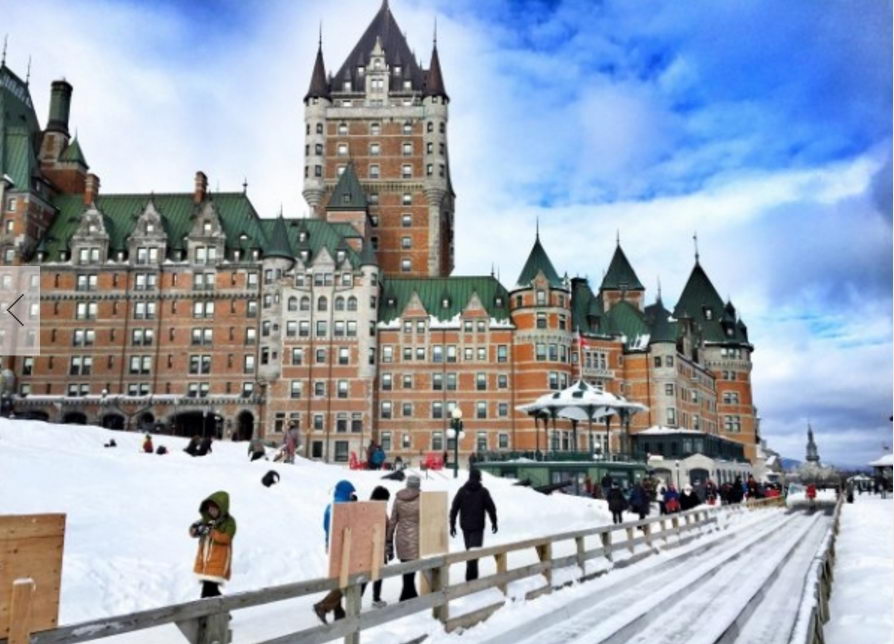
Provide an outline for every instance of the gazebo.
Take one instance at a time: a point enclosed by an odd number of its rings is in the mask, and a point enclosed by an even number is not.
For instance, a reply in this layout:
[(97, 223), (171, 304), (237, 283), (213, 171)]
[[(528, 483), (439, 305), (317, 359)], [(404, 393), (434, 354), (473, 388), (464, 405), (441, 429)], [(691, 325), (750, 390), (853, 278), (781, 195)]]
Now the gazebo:
[[(604, 420), (609, 455), (611, 451), (610, 442), (611, 417), (617, 416), (621, 427), (629, 429), (629, 420), (636, 413), (647, 410), (646, 406), (595, 387), (583, 381), (579, 380), (566, 389), (543, 395), (533, 402), (516, 407), (517, 411), (523, 411), (535, 419), (536, 454), (540, 453), (539, 427), (537, 425), (538, 418), (544, 421), (544, 432), (548, 431), (550, 418), (555, 431), (557, 418), (569, 419), (572, 423), (572, 450), (578, 450), (577, 426), (580, 421), (587, 421), (590, 450), (592, 452), (593, 421)], [(548, 435), (545, 435), (545, 448), (548, 444)]]

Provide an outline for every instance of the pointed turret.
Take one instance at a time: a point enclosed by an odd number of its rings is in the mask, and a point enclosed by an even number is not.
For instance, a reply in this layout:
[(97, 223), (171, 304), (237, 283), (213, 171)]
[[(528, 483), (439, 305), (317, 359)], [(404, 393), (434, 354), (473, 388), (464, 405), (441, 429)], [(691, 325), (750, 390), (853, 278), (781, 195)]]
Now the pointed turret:
[(367, 211), (368, 201), (356, 173), (353, 162), (349, 162), (342, 173), (334, 189), (327, 206), (327, 211)]
[(677, 323), (671, 319), (671, 312), (664, 307), (660, 294), (653, 305), (646, 307), (645, 312), (646, 319), (650, 327), (650, 339), (649, 344), (662, 343), (675, 343), (678, 335), (678, 330)]
[(264, 254), (266, 258), (270, 258), (275, 257), (288, 259), (294, 261), (295, 254), (290, 245), (287, 227), (281, 212), (274, 224), (271, 236), (265, 249)]
[(77, 135), (76, 135), (69, 145), (64, 150), (60, 156), (59, 160), (62, 162), (71, 162), (81, 164), (85, 169), (89, 168), (81, 148)]
[(304, 98), (305, 103), (312, 98), (321, 98), (330, 99), (330, 87), (327, 79), (323, 57), (321, 44), (319, 45), (316, 57), (308, 91)]
[(645, 291), (644, 287), (641, 283), (618, 242), (608, 269), (600, 286), (600, 291), (612, 290), (631, 291)]
[(426, 76), (426, 81), (423, 96), (435, 96), (442, 97), (445, 101), (449, 101), (449, 97), (446, 91), (442, 75), (437, 48), (437, 44), (435, 42), (432, 52), (430, 66)]
[(373, 249), (372, 245), (369, 241), (365, 241), (363, 244), (360, 255), (360, 266), (378, 266), (378, 261), (375, 250)]
[(674, 316), (678, 318), (685, 317), (691, 318), (699, 322), (716, 321), (722, 313), (724, 306), (723, 301), (704, 270), (697, 260), (689, 277), (674, 311)]
[(564, 282), (557, 273), (553, 265), (545, 251), (541, 245), (538, 232), (535, 237), (535, 241), (528, 258), (518, 278), (516, 288), (529, 288), (532, 282), (538, 274), (542, 272), (544, 276), (552, 287), (559, 288), (564, 288)]

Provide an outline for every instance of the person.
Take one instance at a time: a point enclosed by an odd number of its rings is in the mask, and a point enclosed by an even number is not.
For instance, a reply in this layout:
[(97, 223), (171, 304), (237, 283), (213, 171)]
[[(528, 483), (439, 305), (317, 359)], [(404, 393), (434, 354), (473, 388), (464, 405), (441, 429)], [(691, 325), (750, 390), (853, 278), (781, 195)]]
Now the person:
[[(346, 480), (341, 480), (335, 486), (332, 502), (326, 505), (323, 517), (323, 526), (325, 538), (325, 546), (327, 553), (329, 548), (329, 536), (332, 507), (333, 503), (346, 503), (356, 499), (356, 491), (352, 483)], [(335, 621), (345, 617), (345, 612), (341, 605), (342, 593), (341, 589), (335, 588), (328, 593), (321, 601), (314, 604), (313, 609), (318, 618), (325, 624), (327, 612), (333, 612)]]
[(394, 468), (392, 469), (398, 470), (402, 470), (404, 467), (403, 458), (399, 455), (395, 458), (394, 463)]
[(194, 457), (198, 455), (199, 447), (201, 443), (201, 439), (198, 435), (194, 435), (191, 439), (184, 451)]
[(372, 458), (373, 468), (377, 470), (382, 468), (384, 464), (386, 459), (386, 455), (384, 450), (381, 445), (376, 445)]
[[(493, 534), (497, 534), (497, 514), (495, 505), (489, 492), (481, 483), (481, 472), (478, 468), (474, 468), (469, 471), (469, 477), (466, 483), (461, 486), (453, 500), (449, 514), (450, 530), (451, 537), (456, 537), (456, 520), (459, 515), (466, 550), (482, 546), (485, 523), (485, 512), (489, 518)], [(466, 581), (470, 581), (478, 578), (478, 559), (466, 561)]]
[(259, 438), (255, 438), (250, 441), (248, 448), (248, 453), (250, 456), (250, 461), (254, 461), (265, 457), (266, 455), (264, 442)]
[(744, 494), (743, 490), (743, 486), (741, 478), (737, 476), (732, 484), (729, 488), (727, 494), (727, 501), (730, 503), (740, 503), (743, 499)]
[[(418, 475), (411, 475), (407, 477), (406, 487), (396, 494), (387, 531), (387, 557), (389, 561), (394, 558), (395, 553), (401, 562), (411, 561), (419, 558), (419, 499), (421, 482)], [(403, 584), (399, 600), (404, 601), (418, 596), (415, 585), (415, 571), (403, 575)]]
[(806, 492), (807, 499), (809, 500), (811, 507), (814, 503), (817, 495), (817, 489), (815, 483), (811, 483), (807, 485)]
[(202, 501), (199, 507), (201, 519), (190, 525), (189, 536), (199, 539), (197, 553), (193, 571), (202, 583), (201, 598), (220, 596), (220, 585), (231, 578), (232, 544), (236, 531), (236, 521), (229, 511), (229, 494), (224, 491), (217, 491)]
[(846, 486), (846, 499), (847, 503), (854, 503), (854, 484), (853, 480), (848, 480)]
[(673, 483), (669, 483), (663, 495), (664, 504), (666, 513), (669, 514), (675, 513), (680, 511), (680, 506), (679, 495)]
[(168, 452), (167, 448), (163, 445), (159, 445), (155, 451), (156, 455), (164, 455), (168, 453)]
[(667, 488), (663, 481), (659, 480), (656, 487), (656, 495), (657, 501), (659, 505), (659, 514), (662, 515), (668, 514), (669, 512), (666, 507), (665, 497), (667, 490)]
[(209, 436), (202, 439), (198, 448), (194, 456), (203, 456), (207, 454), (212, 452), (212, 443), (213, 439)]
[(154, 453), (154, 448), (151, 436), (152, 435), (146, 434), (142, 447), (143, 452), (150, 454)]
[(607, 472), (602, 478), (600, 482), (603, 493), (607, 495), (611, 488), (613, 480)]
[(615, 482), (613, 482), (607, 493), (608, 507), (612, 514), (613, 524), (619, 524), (623, 522), (623, 511), (626, 509), (627, 503), (621, 490)]
[[(373, 600), (372, 605), (376, 608), (382, 608), (386, 606), (386, 602), (382, 600), (381, 596), (382, 586), (382, 580), (381, 578), (373, 582)], [(383, 486), (376, 486), (373, 490), (370, 497), (370, 501), (383, 501), (387, 504), (390, 499), (390, 493), (388, 489)], [(366, 583), (361, 585), (361, 597), (365, 591)], [(387, 551), (383, 563), (388, 564)], [(386, 534), (389, 520), (386, 513)]]
[(683, 492), (679, 497), (680, 510), (685, 512), (686, 511), (694, 508), (701, 504), (701, 500), (698, 495), (694, 490), (692, 486), (687, 484), (684, 488)]
[(585, 496), (589, 497), (593, 497), (594, 488), (593, 487), (593, 483), (592, 479), (588, 473), (584, 479), (584, 488)]
[(288, 429), (284, 437), (285, 454), (284, 459), (286, 463), (292, 464), (294, 463), (299, 439), (297, 422), (293, 421), (290, 421)]
[(367, 448), (366, 453), (367, 468), (372, 470), (376, 469), (374, 462), (374, 458), (376, 450), (376, 445), (375, 441), (371, 440)]
[(637, 481), (634, 485), (631, 491), (629, 501), (630, 508), (639, 515), (640, 520), (644, 519), (649, 514), (650, 504), (649, 498), (647, 493), (641, 482)]
[(281, 476), (274, 470), (269, 470), (262, 478), (262, 484), (266, 487), (270, 487), (278, 482)]
[(105, 449), (106, 448), (113, 448), (117, 447), (117, 444), (113, 437), (112, 439), (109, 440), (109, 442), (104, 444)]

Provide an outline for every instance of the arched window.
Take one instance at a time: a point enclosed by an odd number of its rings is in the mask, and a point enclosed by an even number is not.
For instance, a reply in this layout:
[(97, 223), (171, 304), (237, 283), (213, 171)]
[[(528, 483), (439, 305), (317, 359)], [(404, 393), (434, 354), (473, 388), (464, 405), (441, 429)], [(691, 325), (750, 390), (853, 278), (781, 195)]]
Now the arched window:
[(433, 130), (434, 123), (430, 121), (427, 124), (427, 132), (431, 133)]
[(303, 296), (300, 301), (300, 310), (302, 311), (306, 311), (310, 310), (310, 298), (307, 296)]
[(296, 311), (298, 308), (298, 298), (294, 296), (290, 296), (288, 300), (288, 304), (287, 305), (288, 311)]
[(344, 299), (342, 296), (335, 297), (334, 308), (337, 311), (343, 311), (344, 309), (345, 304)]
[(317, 303), (317, 311), (326, 311), (328, 307), (328, 302), (326, 296), (319, 296)]
[(316, 133), (319, 134), (323, 134), (323, 124), (321, 123), (317, 123), (316, 126)]
[(347, 311), (357, 311), (357, 298), (354, 296), (350, 296), (347, 301)]

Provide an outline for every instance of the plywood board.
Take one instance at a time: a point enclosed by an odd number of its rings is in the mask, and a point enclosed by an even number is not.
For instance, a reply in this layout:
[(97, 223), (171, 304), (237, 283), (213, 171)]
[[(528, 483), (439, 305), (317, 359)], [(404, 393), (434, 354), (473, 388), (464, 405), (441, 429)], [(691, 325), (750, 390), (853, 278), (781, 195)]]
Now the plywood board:
[[(381, 534), (385, 534), (387, 503), (380, 501), (368, 501), (366, 502), (350, 502), (333, 504), (331, 514), (329, 560), (329, 576), (341, 579), (343, 584), (347, 576), (358, 573), (372, 571), (374, 567), (373, 562), (377, 559), (379, 566), (384, 559), (384, 540), (374, 538), (377, 531)], [(343, 547), (348, 534), (347, 548)]]
[(58, 625), (58, 616), (65, 524), (65, 514), (47, 514), (43, 515), (10, 515), (0, 516), (0, 639), (10, 635), (10, 615), (14, 580), (28, 578), (34, 580), (35, 590), (31, 599), (30, 632), (52, 629)]
[(448, 493), (443, 491), (422, 491), (420, 495), (420, 538), (419, 549), (420, 557), (424, 557), (448, 552)]

